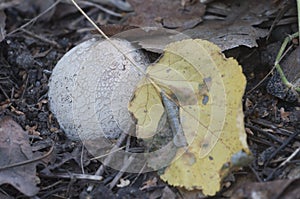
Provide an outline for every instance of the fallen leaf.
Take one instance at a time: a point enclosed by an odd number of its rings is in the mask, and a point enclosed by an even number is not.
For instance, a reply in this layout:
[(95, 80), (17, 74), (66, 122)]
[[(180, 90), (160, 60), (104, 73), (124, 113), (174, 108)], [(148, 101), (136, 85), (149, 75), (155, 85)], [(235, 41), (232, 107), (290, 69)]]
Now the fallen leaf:
[[(14, 121), (7, 117), (1, 119), (0, 124), (0, 167), (3, 167), (29, 160), (33, 159), (33, 154), (30, 147), (29, 143), (29, 139), (27, 133)], [(36, 171), (36, 163), (34, 162), (32, 163), (23, 165), (4, 169), (0, 169), (0, 185), (5, 184), (5, 183), (10, 184), (24, 194), (28, 196), (33, 196), (38, 193), (39, 189), (36, 185), (37, 180)]]
[[(148, 67), (146, 77), (140, 81), (133, 98), (129, 106), (129, 109), (137, 120), (137, 137), (145, 139), (155, 135), (160, 119), (164, 112), (165, 108), (162, 103), (161, 96), (161, 92), (165, 92), (172, 101), (177, 101), (180, 113), (179, 115), (184, 134), (188, 143), (188, 147), (177, 147), (176, 156), (173, 161), (165, 170), (161, 178), (170, 184), (175, 186), (184, 187), (190, 190), (195, 189), (201, 189), (205, 195), (213, 195), (220, 190), (220, 185), (225, 173), (220, 171), (224, 164), (229, 164), (233, 161), (230, 159), (243, 150), (249, 153), (249, 150), (247, 146), (243, 120), (242, 97), (244, 92), (246, 81), (241, 68), (233, 58), (225, 58), (218, 47), (210, 42), (198, 39), (194, 40), (189, 39), (169, 44), (166, 48), (163, 57), (156, 63)], [(149, 161), (147, 166), (156, 165), (158, 163)], [(167, 159), (166, 157), (161, 157), (160, 162)], [(175, 145), (171, 143), (164, 147), (166, 150), (168, 145)]]
[(124, 31), (116, 35), (114, 35), (114, 37), (119, 38), (123, 38), (129, 41), (133, 44), (137, 44), (141, 46), (142, 48), (152, 52), (158, 53), (162, 54), (163, 50), (167, 44), (185, 39), (190, 39), (190, 37), (180, 32), (175, 30), (156, 27), (142, 27), (138, 28), (135, 28)]
[(289, 199), (295, 198), (299, 198), (300, 192), (299, 185), (300, 187), (300, 179), (293, 179), (291, 180), (278, 180), (270, 182), (264, 182), (246, 183), (242, 185), (234, 191), (233, 195), (231, 197), (232, 199), (249, 198), (247, 199), (266, 198), (291, 198)]
[(135, 0), (127, 0), (132, 6), (135, 12), (134, 16), (129, 17), (128, 21), (129, 25), (141, 27), (156, 27), (177, 28), (186, 29), (191, 28), (199, 24), (202, 20), (201, 16), (205, 13), (205, 5), (201, 4), (200, 2), (196, 2), (192, 5), (181, 6), (180, 1), (166, 0), (168, 1), (152, 0), (145, 1)]
[[(219, 46), (222, 50), (222, 51), (234, 48), (243, 45), (251, 48), (257, 46), (256, 39), (267, 36), (269, 30), (259, 28), (254, 26), (261, 24), (263, 21), (267, 21), (272, 10), (276, 10), (272, 0), (264, 1), (255, 0), (251, 1), (245, 1), (233, 0), (229, 1), (216, 2), (216, 7), (212, 9), (219, 11), (220, 12), (216, 12), (216, 16), (225, 16), (221, 19), (218, 18), (209, 20), (205, 20), (200, 24), (193, 29), (185, 30), (183, 33), (193, 38), (197, 38), (209, 40)], [(213, 5), (213, 3), (209, 5)]]
[[(172, 42), (190, 38), (197, 39), (197, 38), (211, 41), (220, 47), (222, 51), (228, 50), (239, 46), (256, 47), (257, 45), (256, 39), (267, 36), (269, 30), (256, 27), (260, 24), (265, 21), (269, 20), (270, 15), (277, 9), (271, 1), (245, 1), (241, 2), (238, 0), (231, 0), (229, 3), (228, 1), (222, 2), (215, 2), (215, 7), (210, 8), (214, 3), (210, 4), (208, 8), (210, 14), (211, 12), (217, 16), (223, 16), (220, 20), (219, 18), (213, 19), (206, 19), (198, 25), (196, 27), (179, 32), (172, 29), (163, 28), (161, 24), (157, 22), (153, 22), (156, 24), (146, 24), (143, 26), (139, 24), (140, 29), (135, 29), (128, 31), (128, 30), (117, 35), (117, 37), (124, 38), (130, 41), (138, 44), (149, 51), (161, 53), (165, 46)], [(146, 26), (156, 26), (150, 28)]]

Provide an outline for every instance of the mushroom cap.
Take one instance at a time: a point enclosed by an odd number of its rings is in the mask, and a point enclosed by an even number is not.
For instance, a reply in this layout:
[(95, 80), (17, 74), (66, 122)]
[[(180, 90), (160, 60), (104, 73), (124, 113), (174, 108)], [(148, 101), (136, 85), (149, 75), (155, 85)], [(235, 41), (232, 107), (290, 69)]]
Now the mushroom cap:
[(128, 133), (130, 128), (134, 123), (128, 110), (128, 104), (131, 99), (137, 84), (144, 75), (142, 71), (144, 71), (149, 63), (147, 57), (143, 54), (141, 50), (136, 49), (131, 43), (125, 40), (116, 39), (112, 39), (115, 45), (133, 61), (134, 65), (117, 49), (107, 40), (98, 41), (95, 39), (91, 39), (80, 44), (68, 51), (59, 61), (53, 70), (49, 83), (49, 90), (48, 95), (49, 99), (50, 109), (55, 116), (62, 129), (71, 140), (84, 140), (95, 139), (101, 137), (112, 138), (117, 138), (122, 133)]

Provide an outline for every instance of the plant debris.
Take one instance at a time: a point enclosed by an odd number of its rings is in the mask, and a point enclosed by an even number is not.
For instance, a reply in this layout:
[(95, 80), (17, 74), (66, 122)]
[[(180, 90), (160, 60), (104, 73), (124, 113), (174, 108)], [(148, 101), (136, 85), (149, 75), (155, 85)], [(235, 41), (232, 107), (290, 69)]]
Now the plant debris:
[[(150, 169), (143, 164), (138, 166), (140, 170), (135, 173), (122, 172), (106, 165), (114, 164), (115, 150), (143, 155), (149, 144), (137, 138), (125, 135), (118, 140), (107, 140), (117, 147), (102, 149), (107, 156), (95, 158), (85, 147), (87, 143), (75, 142), (67, 137), (49, 108), (48, 99), (48, 88), (49, 78), (57, 62), (65, 53), (78, 44), (95, 37), (94, 27), (83, 17), (69, 1), (33, 1), (8, 0), (0, 2), (0, 90), (1, 146), (0, 163), (5, 169), (0, 170), (0, 198), (58, 198), (135, 198), (206, 198), (200, 190), (189, 191), (169, 185), (158, 177), (165, 171), (142, 173)], [(167, 1), (161, 6), (172, 7), (175, 11), (161, 10), (161, 14), (147, 2), (141, 5), (122, 0), (77, 1), (87, 14), (100, 26), (116, 26), (111, 35), (132, 28), (129, 24), (131, 20), (145, 32), (150, 29), (142, 29), (151, 24), (164, 30), (140, 40), (145, 34), (131, 34), (134, 46), (141, 46), (153, 62), (161, 56), (162, 50), (169, 43), (184, 39), (206, 39), (218, 45), (227, 57), (234, 57), (242, 68), (248, 84), (243, 99), (243, 107), (244, 121), (248, 144), (254, 158), (247, 166), (232, 172), (220, 185), (220, 190), (214, 198), (249, 197), (254, 193), (283, 198), (286, 196), (297, 197), (299, 188), (300, 105), (298, 101), (289, 102), (267, 91), (268, 82), (272, 85), (271, 72), (280, 46), (286, 37), (298, 31), (296, 1), (240, 1), (236, 0), (206, 1), (204, 6), (195, 1)], [(158, 134), (153, 140), (153, 145), (168, 143), (172, 138), (172, 132), (164, 134), (168, 128), (162, 125)], [(136, 165), (131, 156), (119, 157), (120, 168), (133, 169)], [(296, 75), (299, 64), (297, 60), (294, 68), (290, 68), (289, 64), (283, 69)], [(294, 50), (298, 48), (298, 37), (287, 44)], [(281, 63), (291, 59), (293, 51), (287, 51)], [(160, 156), (174, 156), (165, 150), (154, 160), (159, 162)], [(128, 180), (125, 187), (117, 187), (121, 179)], [(91, 147), (103, 144), (96, 140), (90, 143)], [(168, 31), (175, 31), (176, 34), (166, 34), (167, 39), (162, 36)], [(137, 16), (144, 20), (145, 24), (140, 23)], [(11, 178), (17, 175), (17, 182)], [(7, 138), (13, 141), (8, 145)], [(193, 6), (200, 9), (193, 10)], [(175, 36), (179, 32), (181, 37)]]
[[(25, 131), (14, 121), (10, 118), (1, 118), (0, 125), (0, 146), (1, 144), (0, 153), (0, 185), (6, 183), (10, 184), (24, 194), (28, 196), (33, 196), (37, 194), (39, 190), (37, 186), (38, 178), (36, 175), (36, 165), (38, 162), (25, 163), (27, 161), (33, 159), (33, 155), (29, 141), (29, 137)], [(15, 166), (14, 165), (22, 162), (25, 164), (22, 164)]]

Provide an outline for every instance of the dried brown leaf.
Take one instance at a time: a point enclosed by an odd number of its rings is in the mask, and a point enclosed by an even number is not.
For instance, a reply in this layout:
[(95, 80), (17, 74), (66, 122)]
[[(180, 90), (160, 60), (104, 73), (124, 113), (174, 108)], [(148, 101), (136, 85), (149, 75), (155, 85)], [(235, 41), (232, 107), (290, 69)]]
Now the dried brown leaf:
[(136, 15), (132, 16), (127, 20), (130, 25), (141, 27), (153, 26), (157, 27), (176, 28), (186, 29), (194, 27), (202, 21), (202, 17), (205, 11), (205, 5), (201, 4), (202, 3), (196, 2), (191, 5), (182, 6), (180, 1), (166, 0), (168, 1), (152, 0), (147, 1), (133, 0), (127, 1), (131, 4), (135, 11)]
[(199, 38), (208, 40), (214, 43), (220, 47), (222, 51), (234, 48), (243, 45), (249, 47), (253, 47), (257, 46), (256, 40), (267, 35), (269, 30), (265, 29), (261, 29), (253, 26), (258, 25), (264, 21), (268, 20), (270, 10), (273, 10), (274, 6), (271, 0), (263, 1), (256, 0), (250, 1), (246, 1), (232, 0), (230, 1), (224, 1), (224, 9), (221, 15), (225, 15), (223, 20), (218, 19), (212, 20), (207, 20), (202, 23), (193, 29), (187, 30), (183, 32), (193, 38)]
[(300, 183), (300, 179), (294, 179), (292, 180), (279, 180), (270, 182), (252, 183), (246, 183), (242, 185), (237, 189), (236, 189), (231, 198), (233, 199), (246, 198), (252, 199), (257, 198), (285, 198), (287, 199), (298, 198), (300, 194), (300, 188), (299, 190)]
[(28, 196), (34, 196), (39, 190), (36, 184), (37, 177), (36, 176), (36, 162), (20, 166), (18, 166), (2, 169), (5, 167), (14, 164), (33, 159), (33, 154), (29, 142), (28, 135), (15, 121), (10, 118), (6, 117), (1, 120), (0, 123), (0, 167), (2, 167), (0, 170), (0, 185), (5, 184), (10, 184), (24, 194)]

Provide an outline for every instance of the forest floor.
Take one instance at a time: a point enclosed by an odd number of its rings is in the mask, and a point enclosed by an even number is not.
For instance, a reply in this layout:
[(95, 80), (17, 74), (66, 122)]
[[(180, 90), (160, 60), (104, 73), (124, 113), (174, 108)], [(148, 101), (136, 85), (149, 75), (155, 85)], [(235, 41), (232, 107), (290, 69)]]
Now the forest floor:
[[(124, 173), (117, 178), (119, 171), (105, 167), (101, 181), (74, 175), (84, 173), (94, 175), (102, 163), (91, 159), (92, 157), (80, 142), (75, 142), (67, 138), (49, 108), (48, 99), (48, 83), (52, 70), (61, 57), (74, 46), (98, 34), (91, 25), (70, 2), (49, 0), (45, 1), (24, 1), (0, 1), (0, 121), (2, 131), (11, 132), (10, 139), (17, 139), (7, 146), (7, 135), (0, 135), (0, 198), (152, 198), (205, 198), (200, 191), (189, 191), (171, 186), (161, 180), (156, 172), (141, 174)], [(299, 96), (285, 88), (275, 77), (277, 73), (272, 69), (283, 40), (290, 35), (298, 31), (296, 5), (295, 1), (246, 1), (242, 6), (235, 1), (213, 1), (205, 6), (193, 1), (182, 1), (176, 5), (172, 0), (161, 3), (173, 9), (199, 9), (186, 18), (175, 12), (169, 18), (170, 13), (154, 8), (155, 0), (148, 1), (141, 5), (134, 0), (128, 1), (132, 4), (131, 8), (122, 1), (96, 1), (84, 1), (80, 4), (91, 18), (110, 36), (134, 27), (157, 26), (158, 20), (162, 28), (171, 28), (185, 33), (194, 38), (207, 39), (219, 45), (226, 56), (236, 58), (242, 67), (247, 80), (247, 85), (243, 100), (243, 106), (248, 143), (255, 159), (247, 166), (235, 171), (223, 183), (222, 189), (217, 195), (207, 198), (250, 198), (255, 193), (267, 196), (262, 198), (297, 198), (300, 194), (300, 152), (300, 111)], [(283, 70), (300, 77), (299, 42), (296, 37), (288, 44), (289, 48), (283, 59)], [(20, 153), (27, 145), (32, 162), (23, 164), (20, 171), (17, 165), (7, 169), (7, 159), (16, 159), (12, 163), (30, 160)], [(293, 51), (299, 51), (294, 58), (288, 58)], [(21, 135), (24, 130), (28, 136), (24, 141)], [(87, 189), (88, 185), (93, 185), (93, 189), (88, 193)], [(223, 10), (216, 5), (227, 6)], [(22, 133), (20, 135), (14, 134), (15, 130)], [(241, 14), (242, 7), (247, 9)], [(111, 183), (118, 178), (117, 183)], [(134, 10), (137, 16), (133, 15)], [(261, 15), (263, 10), (265, 15)]]

